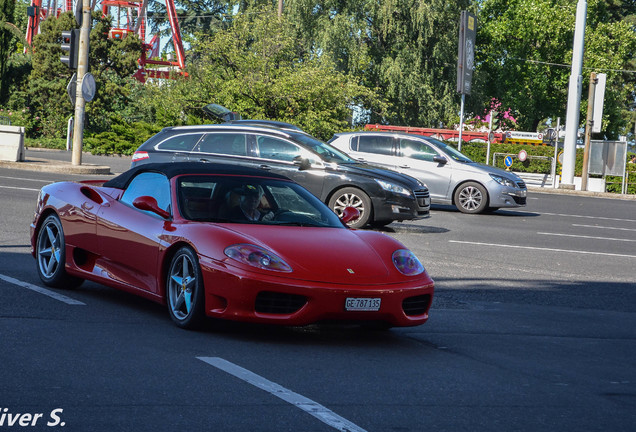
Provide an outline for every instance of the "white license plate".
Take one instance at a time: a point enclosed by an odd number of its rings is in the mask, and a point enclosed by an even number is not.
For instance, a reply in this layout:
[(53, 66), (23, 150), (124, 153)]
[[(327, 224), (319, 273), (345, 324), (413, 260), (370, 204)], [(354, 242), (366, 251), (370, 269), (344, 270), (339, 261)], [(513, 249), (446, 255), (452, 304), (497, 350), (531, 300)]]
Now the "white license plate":
[(381, 303), (381, 298), (346, 298), (345, 307), (346, 311), (379, 311)]

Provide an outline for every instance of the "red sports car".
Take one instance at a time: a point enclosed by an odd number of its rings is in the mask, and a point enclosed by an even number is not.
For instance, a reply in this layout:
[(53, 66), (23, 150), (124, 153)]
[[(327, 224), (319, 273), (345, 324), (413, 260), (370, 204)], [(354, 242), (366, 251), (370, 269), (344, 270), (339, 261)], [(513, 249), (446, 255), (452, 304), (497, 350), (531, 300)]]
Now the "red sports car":
[[(386, 327), (419, 325), (426, 321), (433, 297), (434, 283), (416, 256), (396, 240), (382, 233), (349, 229), (328, 207), (302, 187), (286, 178), (257, 169), (205, 163), (142, 164), (106, 182), (61, 182), (42, 187), (31, 227), (32, 253), (37, 262), (37, 270), (44, 285), (60, 288), (78, 286), (85, 279), (134, 293), (167, 305), (172, 320), (180, 327), (191, 328), (200, 324), (206, 316), (253, 322), (301, 325), (326, 321), (373, 323)], [(342, 219), (356, 218), (357, 210), (348, 208)]]

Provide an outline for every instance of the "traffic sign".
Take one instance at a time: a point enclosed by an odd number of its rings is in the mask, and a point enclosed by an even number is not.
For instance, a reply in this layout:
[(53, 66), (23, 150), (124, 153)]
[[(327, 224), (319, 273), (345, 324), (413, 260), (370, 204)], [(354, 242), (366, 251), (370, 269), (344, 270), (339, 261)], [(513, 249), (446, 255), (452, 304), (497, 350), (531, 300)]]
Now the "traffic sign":
[(513, 162), (513, 160), (511, 156), (506, 156), (504, 160), (504, 164), (509, 168), (512, 166)]
[(524, 162), (527, 158), (527, 152), (524, 150), (520, 150), (518, 154), (518, 159), (522, 162)]

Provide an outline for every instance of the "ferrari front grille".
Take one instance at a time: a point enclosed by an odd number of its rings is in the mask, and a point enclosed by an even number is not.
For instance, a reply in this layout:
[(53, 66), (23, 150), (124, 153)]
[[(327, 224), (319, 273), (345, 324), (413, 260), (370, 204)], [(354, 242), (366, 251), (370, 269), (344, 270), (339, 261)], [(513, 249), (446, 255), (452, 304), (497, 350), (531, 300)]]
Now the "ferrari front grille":
[(307, 298), (303, 296), (299, 295), (275, 292), (264, 291), (257, 294), (255, 305), (255, 311), (259, 313), (280, 314), (291, 314), (296, 312), (302, 308), (307, 302)]
[(409, 297), (403, 300), (402, 306), (404, 313), (408, 316), (417, 316), (425, 314), (428, 310), (430, 306), (431, 300), (431, 296), (429, 294), (411, 297)]

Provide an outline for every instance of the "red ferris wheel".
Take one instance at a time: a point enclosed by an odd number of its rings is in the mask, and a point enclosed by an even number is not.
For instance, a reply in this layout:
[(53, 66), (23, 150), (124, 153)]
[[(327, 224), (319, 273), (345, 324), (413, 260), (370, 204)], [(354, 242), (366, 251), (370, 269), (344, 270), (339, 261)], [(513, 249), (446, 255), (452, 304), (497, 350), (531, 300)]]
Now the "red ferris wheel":
[[(165, 0), (171, 34), (176, 58), (164, 60), (159, 58), (160, 40), (158, 34), (151, 35), (150, 41), (146, 42), (147, 18), (148, 20), (147, 7), (148, 0), (101, 0), (102, 11), (105, 16), (113, 16), (113, 24), (108, 37), (115, 39), (121, 39), (130, 34), (137, 34), (142, 42), (142, 53), (138, 62), (140, 67), (133, 76), (142, 83), (149, 78), (169, 79), (178, 76), (187, 76), (185, 69), (185, 55), (174, 0)], [(60, 0), (59, 6), (57, 0), (31, 0), (31, 6), (27, 9), (28, 23), (26, 38), (30, 46), (34, 37), (39, 31), (39, 25), (41, 20), (51, 17), (55, 17), (64, 12), (73, 11), (73, 0)], [(93, 0), (93, 8), (97, 1)], [(81, 0), (76, 0), (81, 6)]]

